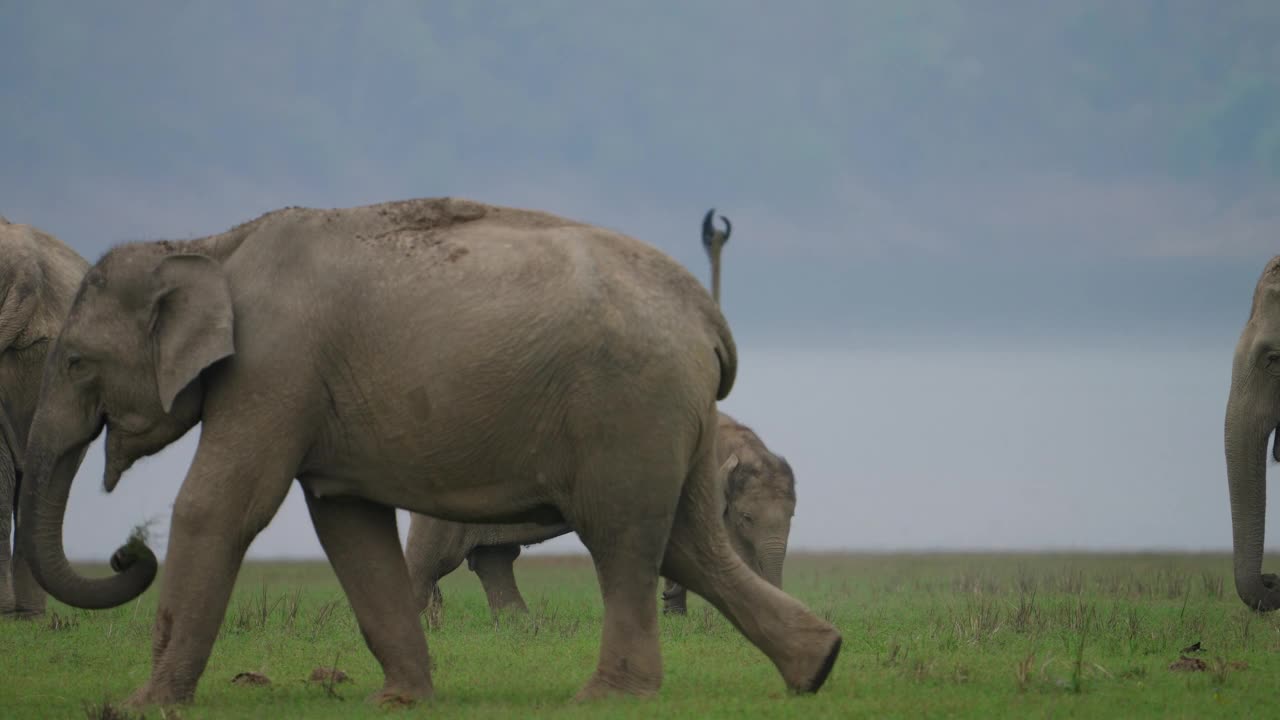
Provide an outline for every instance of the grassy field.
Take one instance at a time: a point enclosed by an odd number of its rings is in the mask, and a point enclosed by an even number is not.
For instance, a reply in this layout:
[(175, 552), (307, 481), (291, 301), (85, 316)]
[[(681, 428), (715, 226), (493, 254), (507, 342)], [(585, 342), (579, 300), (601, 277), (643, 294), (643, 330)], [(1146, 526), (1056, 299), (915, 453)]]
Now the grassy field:
[[(1280, 615), (1260, 616), (1247, 611), (1233, 593), (1227, 556), (1117, 555), (933, 555), (797, 555), (788, 560), (786, 588), (842, 628), (845, 647), (825, 687), (815, 697), (790, 696), (770, 663), (703, 601), (691, 596), (688, 616), (661, 618), (665, 681), (659, 699), (576, 706), (567, 702), (594, 669), (602, 608), (588, 558), (521, 557), (516, 573), (533, 612), (528, 616), (491, 620), (476, 576), (461, 570), (445, 580), (444, 626), (429, 633), (437, 698), (396, 716), (497, 717), (1019, 717), (1260, 717), (1270, 714), (1280, 672)], [(381, 717), (389, 714), (363, 702), (382, 680), (329, 567), (322, 563), (246, 564), (194, 704), (165, 718), (280, 718)], [(101, 703), (124, 698), (149, 672), (149, 647), (155, 588), (137, 602), (111, 611), (79, 611), (51, 603), (51, 614), (36, 622), (0, 622), (0, 718), (102, 718)], [(309, 682), (312, 671), (334, 665), (349, 676), (348, 683)], [(1186, 671), (1171, 670), (1182, 649), (1200, 641), (1202, 649)], [(231, 679), (245, 671), (268, 676), (268, 686), (235, 685)]]

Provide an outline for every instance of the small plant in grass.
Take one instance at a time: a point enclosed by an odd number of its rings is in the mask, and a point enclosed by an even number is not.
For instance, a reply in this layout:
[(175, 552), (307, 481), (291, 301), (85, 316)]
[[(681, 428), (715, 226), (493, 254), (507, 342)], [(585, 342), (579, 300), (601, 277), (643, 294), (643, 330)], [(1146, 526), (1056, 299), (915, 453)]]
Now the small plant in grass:
[(86, 720), (144, 720), (144, 716), (130, 712), (104, 699), (103, 703), (85, 703), (84, 708)]
[(1019, 693), (1025, 692), (1033, 676), (1035, 660), (1035, 653), (1031, 652), (1018, 662), (1015, 668), (1015, 676), (1017, 687)]
[(79, 621), (75, 617), (61, 615), (56, 611), (50, 612), (48, 628), (53, 631), (60, 631), (72, 629), (79, 625)]

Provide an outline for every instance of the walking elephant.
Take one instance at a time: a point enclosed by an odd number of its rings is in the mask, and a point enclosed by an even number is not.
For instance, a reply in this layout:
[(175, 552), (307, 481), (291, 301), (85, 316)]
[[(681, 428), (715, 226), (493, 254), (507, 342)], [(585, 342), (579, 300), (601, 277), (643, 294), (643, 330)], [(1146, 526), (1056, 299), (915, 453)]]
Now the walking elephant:
[(28, 225), (11, 223), (0, 216), (0, 614), (26, 618), (42, 615), (46, 606), (46, 594), (32, 576), (27, 556), (11, 547), (12, 526), (23, 479), (23, 455), (35, 409), (45, 358), (51, 342), (56, 336), (88, 264), (81, 256), (54, 236)]
[[(523, 546), (539, 543), (570, 532), (567, 526), (466, 525), (412, 513), (406, 554), (418, 607), (426, 609), (432, 627), (440, 624), (443, 600), (437, 581), (457, 568), (465, 559), (482, 583), (491, 612), (506, 610), (527, 613), (527, 606), (515, 581), (513, 565)], [(775, 586), (782, 588), (783, 565), (796, 503), (794, 474), (785, 459), (770, 452), (755, 432), (721, 412), (717, 422), (718, 461), (725, 463), (733, 455), (735, 466), (724, 484), (726, 507), (724, 517), (732, 545), (746, 564)], [(712, 300), (720, 304), (722, 250), (732, 233), (732, 224), (721, 214), (724, 230), (714, 227), (715, 208), (706, 212), (701, 225), (701, 241), (710, 261)], [(662, 594), (665, 613), (685, 614), (687, 606), (687, 589), (668, 578)]]
[[(756, 433), (721, 411), (717, 420), (717, 463), (726, 464), (726, 476), (719, 486), (725, 497), (724, 519), (733, 548), (749, 567), (775, 587), (782, 588), (783, 565), (796, 501), (793, 470), (784, 458), (769, 452)], [(412, 512), (405, 554), (418, 608), (427, 609), (430, 623), (437, 627), (443, 602), (437, 581), (460, 566), (465, 559), (483, 585), (491, 611), (512, 610), (525, 613), (528, 609), (514, 579), (513, 564), (523, 545), (537, 544), (572, 531), (567, 525), (552, 526), (456, 523)], [(683, 614), (686, 608), (686, 589), (670, 584), (663, 594), (665, 611)]]
[(334, 210), (287, 207), (217, 235), (180, 242), (132, 243), (113, 248), (89, 269), (48, 357), (29, 443), (17, 538), (38, 581), (54, 598), (79, 608), (113, 608), (141, 595), (154, 581), (158, 561), (136, 537), (111, 556), (112, 577), (84, 578), (70, 566), (61, 541), (66, 499), (86, 445), (106, 429), (105, 488), (110, 492), (133, 461), (158, 451), (201, 422), (199, 445), (174, 504), (154, 627), (150, 678), (126, 702), (133, 707), (193, 701), (246, 549), (273, 517), (296, 478), (320, 541), (385, 677), (374, 701), (412, 701), (433, 694), (425, 634), (421, 631), (394, 516), (397, 507), (458, 522), (568, 524), (578, 532), (594, 561), (605, 609), (598, 665), (576, 698), (657, 693), (663, 674), (654, 597), (660, 572), (706, 598), (772, 661), (790, 690), (810, 693), (823, 686), (842, 645), (837, 629), (745, 567), (720, 522), (724, 496), (717, 486), (716, 405), (733, 387), (736, 349), (725, 319), (701, 285), (675, 261), (637, 239), (549, 214), (446, 198), (409, 200)]
[[(1280, 255), (1267, 263), (1255, 287), (1250, 314), (1236, 345), (1224, 426), (1224, 442), (1233, 533), (1234, 579), (1238, 596), (1247, 605), (1261, 613), (1280, 609), (1280, 576), (1262, 573), (1266, 504), (1266, 443), (1280, 425)], [(1276, 434), (1271, 456), (1280, 462), (1280, 434)]]

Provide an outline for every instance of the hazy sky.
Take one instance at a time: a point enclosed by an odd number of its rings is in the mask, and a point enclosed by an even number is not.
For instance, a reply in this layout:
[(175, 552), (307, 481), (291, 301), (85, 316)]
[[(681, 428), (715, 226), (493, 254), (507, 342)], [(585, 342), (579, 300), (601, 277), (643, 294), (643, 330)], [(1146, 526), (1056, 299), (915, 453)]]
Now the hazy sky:
[[(898, 3), (800, 0), (787, 5), (716, 0), (635, 5), (612, 2), (265, 2), (100, 4), (51, 1), (0, 6), (0, 215), (56, 233), (92, 260), (117, 241), (212, 234), (281, 205), (339, 207), (413, 196), (454, 195), (548, 210), (622, 230), (661, 247), (706, 278), (697, 225), (712, 205), (735, 223), (725, 267), (725, 309), (741, 345), (740, 380), (723, 408), (756, 429), (797, 470), (799, 503), (792, 539), (794, 548), (1228, 548), (1230, 537), (1221, 434), (1232, 348), (1262, 264), (1276, 252), (1280, 217), (1280, 11), (1266, 1), (1213, 4), (1090, 0), (1048, 8), (981, 0)], [(73, 557), (104, 559), (136, 521), (168, 513), (199, 431), (128, 473), (112, 497), (101, 493), (101, 447), (92, 449), (71, 497), (66, 542)], [(297, 492), (250, 550), (255, 557), (320, 554)], [(566, 537), (541, 550), (579, 548)]]

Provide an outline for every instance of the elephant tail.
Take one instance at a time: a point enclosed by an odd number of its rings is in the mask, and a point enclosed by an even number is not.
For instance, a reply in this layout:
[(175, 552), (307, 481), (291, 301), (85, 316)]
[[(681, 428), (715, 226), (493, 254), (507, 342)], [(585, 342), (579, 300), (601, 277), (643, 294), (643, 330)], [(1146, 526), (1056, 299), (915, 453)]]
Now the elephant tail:
[(736, 344), (728, 325), (727, 321), (717, 308), (709, 316), (715, 331), (715, 351), (719, 365), (720, 377), (716, 395), (716, 401), (724, 400), (729, 394), (735, 382), (738, 362)]

